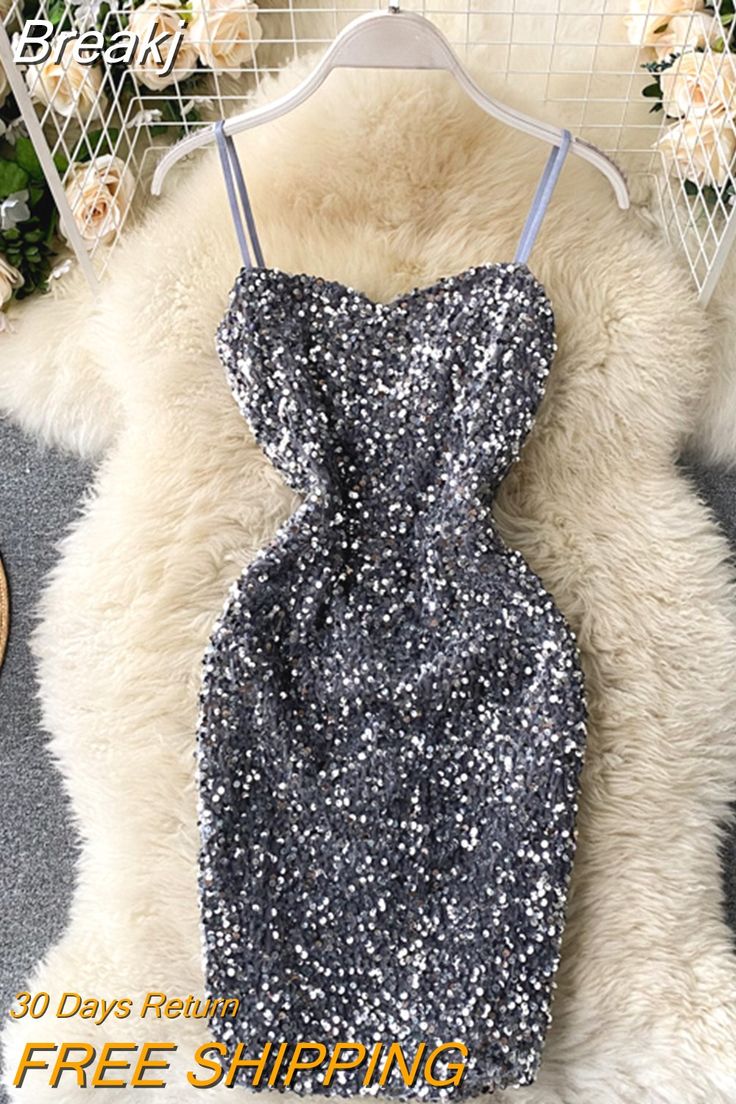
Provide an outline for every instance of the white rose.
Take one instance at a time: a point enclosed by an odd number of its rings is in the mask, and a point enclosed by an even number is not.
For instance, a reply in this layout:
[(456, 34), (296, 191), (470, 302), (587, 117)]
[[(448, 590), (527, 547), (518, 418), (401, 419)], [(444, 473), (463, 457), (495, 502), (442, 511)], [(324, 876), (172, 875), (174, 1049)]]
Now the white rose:
[(657, 143), (670, 167), (678, 170), (683, 179), (690, 180), (701, 186), (722, 187), (729, 180), (736, 152), (736, 134), (733, 121), (728, 115), (722, 113), (715, 116), (706, 116), (694, 120), (685, 119), (668, 128)]
[(666, 30), (656, 36), (655, 53), (659, 60), (663, 60), (673, 54), (679, 54), (688, 49), (701, 49), (714, 43), (723, 33), (722, 25), (711, 13), (699, 11), (691, 13), (675, 15), (667, 25)]
[(108, 244), (115, 239), (133, 195), (135, 183), (131, 173), (120, 159), (112, 155), (103, 155), (84, 164), (72, 165), (65, 184), (66, 195), (79, 232), (86, 243), (93, 246), (98, 241)]
[(203, 64), (209, 69), (238, 71), (251, 62), (262, 37), (262, 29), (257, 18), (258, 6), (246, 0), (193, 0), (193, 18), (189, 25), (189, 36)]
[(24, 281), (20, 272), (15, 268), (0, 254), (0, 307), (5, 305), (12, 297), (14, 291), (22, 285)]
[(736, 110), (736, 65), (730, 53), (717, 54), (687, 51), (668, 69), (663, 71), (660, 76), (664, 109), (668, 115), (700, 117), (710, 112), (716, 114), (725, 109), (729, 111)]
[(43, 105), (50, 105), (57, 114), (67, 117), (77, 115), (84, 119), (101, 113), (107, 103), (102, 87), (102, 73), (98, 65), (83, 65), (77, 62), (68, 47), (61, 62), (54, 59), (54, 51), (48, 60), (38, 65), (29, 65), (26, 71), (26, 81), (33, 99)]
[(138, 45), (130, 70), (147, 88), (162, 89), (187, 77), (195, 69), (197, 62), (197, 53), (185, 34), (176, 56), (172, 70), (164, 74), (161, 70), (168, 69), (174, 39), (169, 38), (159, 46), (163, 64), (158, 65), (149, 53), (142, 59), (141, 40), (147, 41), (149, 34), (157, 35), (164, 33), (174, 35), (184, 27), (176, 0), (147, 0), (130, 13), (127, 30), (138, 36)]
[(624, 17), (629, 41), (636, 46), (657, 47), (660, 35), (666, 30), (672, 17), (684, 12), (702, 11), (705, 5), (704, 0), (629, 0), (629, 14)]

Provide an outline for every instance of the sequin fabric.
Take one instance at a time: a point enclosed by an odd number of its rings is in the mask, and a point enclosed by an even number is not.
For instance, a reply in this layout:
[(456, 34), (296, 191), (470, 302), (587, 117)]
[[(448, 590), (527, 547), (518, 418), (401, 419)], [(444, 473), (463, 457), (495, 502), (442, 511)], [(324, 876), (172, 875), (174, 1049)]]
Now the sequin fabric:
[[(244, 1039), (256, 1054), (266, 1041), (398, 1041), (410, 1058), (420, 1043), (464, 1042), (469, 1052), (463, 1082), (449, 1089), (391, 1079), (380, 1094), (414, 1097), (466, 1097), (497, 1087), (528, 1084), (536, 1074), (548, 1022), (574, 846), (577, 791), (585, 739), (583, 683), (573, 637), (557, 607), (520, 555), (504, 545), (491, 517), (492, 498), (532, 425), (556, 347), (553, 313), (545, 291), (523, 263), (478, 266), (382, 305), (337, 282), (270, 269), (242, 270), (216, 340), (235, 397), (267, 456), (305, 501), (234, 584), (205, 655), (198, 748), (201, 833), (200, 884), (208, 993), (240, 997), (239, 1015), (210, 1024), (211, 1035), (231, 1047)], [(344, 1071), (326, 1088), (307, 1071), (290, 1086), (299, 1093), (366, 1094), (361, 1071)]]

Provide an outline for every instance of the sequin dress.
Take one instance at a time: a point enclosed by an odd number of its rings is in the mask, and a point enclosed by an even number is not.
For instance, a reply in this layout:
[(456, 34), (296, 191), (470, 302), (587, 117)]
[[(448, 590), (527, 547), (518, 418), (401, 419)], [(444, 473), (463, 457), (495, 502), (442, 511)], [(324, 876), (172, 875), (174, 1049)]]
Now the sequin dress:
[[(204, 663), (198, 748), (201, 834), (200, 891), (208, 994), (240, 998), (238, 1014), (210, 1023), (210, 1033), (233, 1053), (239, 1041), (257, 1056), (266, 1044), (357, 1042), (371, 1054), (377, 1042), (400, 1044), (410, 1066), (418, 1051), (454, 1041), (468, 1048), (460, 1085), (389, 1078), (378, 1094), (408, 1097), (465, 1097), (534, 1080), (547, 1030), (574, 847), (577, 791), (586, 735), (583, 684), (574, 639), (563, 617), (522, 557), (503, 543), (492, 518), (493, 496), (531, 427), (556, 349), (552, 307), (524, 260), (475, 267), (381, 304), (338, 282), (246, 263), (234, 286), (216, 343), (236, 400), (265, 453), (304, 502), (236, 581), (212, 635)], [(323, 1080), (324, 1067), (300, 1072), (287, 1087), (299, 1093), (375, 1094), (364, 1065)], [(239, 179), (232, 147), (219, 133), (231, 202)], [(236, 1079), (253, 1086), (252, 1069)]]

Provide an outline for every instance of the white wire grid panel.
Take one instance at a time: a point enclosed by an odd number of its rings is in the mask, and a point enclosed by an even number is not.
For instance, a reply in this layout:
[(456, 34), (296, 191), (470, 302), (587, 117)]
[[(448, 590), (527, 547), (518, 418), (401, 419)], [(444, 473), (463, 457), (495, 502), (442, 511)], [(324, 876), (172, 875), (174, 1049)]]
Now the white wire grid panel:
[[(684, 10), (686, 18), (667, 28), (671, 53), (680, 55), (667, 80), (692, 54), (693, 26), (705, 0), (576, 0), (407, 0), (401, 6), (427, 15), (440, 27), (482, 82), (497, 89), (505, 79), (508, 100), (539, 101), (540, 113), (565, 125), (615, 158), (632, 177), (649, 181), (664, 231), (683, 251), (702, 296), (710, 294), (736, 229), (728, 188), (703, 188), (704, 168), (714, 163), (706, 145), (736, 150), (732, 113), (723, 107), (723, 81), (712, 79), (714, 124), (707, 109), (683, 120), (650, 110), (655, 102), (641, 93), (655, 78), (641, 66), (657, 56), (653, 47), (639, 48), (651, 26), (631, 20), (632, 3), (650, 21), (658, 12)], [(10, 78), (24, 117), (33, 112), (41, 127), (29, 129), (37, 147), (42, 131), (50, 154), (61, 167), (59, 185), (75, 210), (60, 208), (67, 235), (89, 273), (99, 277), (134, 210), (146, 200), (152, 168), (160, 150), (191, 129), (246, 106), (267, 75), (315, 50), (318, 55), (353, 17), (382, 5), (343, 0), (339, 3), (259, 0), (257, 8), (246, 0), (196, 0), (179, 9), (176, 0), (150, 0), (185, 18), (185, 35), (194, 35), (192, 20), (198, 18), (199, 54), (185, 44), (180, 55), (181, 79), (152, 90), (145, 73), (97, 65), (79, 97), (63, 77), (49, 96), (30, 70)], [(139, 6), (87, 0), (38, 0), (31, 14), (39, 18), (61, 17), (71, 27), (90, 20), (108, 36), (127, 25)], [(715, 29), (698, 49), (698, 66), (710, 59), (717, 73), (733, 64), (732, 55), (722, 48), (729, 31), (720, 24), (719, 8), (708, 12)], [(3, 22), (11, 35), (29, 15), (29, 0), (13, 0)], [(104, 194), (111, 180), (118, 200), (110, 218), (94, 201), (94, 185)], [(683, 111), (703, 92), (683, 75), (678, 100)], [(89, 167), (89, 152), (96, 150), (103, 160), (96, 177)], [(681, 131), (655, 146), (664, 127)], [(86, 156), (88, 169), (74, 164)]]

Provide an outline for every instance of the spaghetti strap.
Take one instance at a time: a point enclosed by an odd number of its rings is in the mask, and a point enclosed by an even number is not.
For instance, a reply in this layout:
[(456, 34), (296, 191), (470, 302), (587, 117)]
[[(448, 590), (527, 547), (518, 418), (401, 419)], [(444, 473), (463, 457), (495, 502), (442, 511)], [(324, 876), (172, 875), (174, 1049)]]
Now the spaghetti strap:
[[(215, 132), (230, 206), (244, 264), (247, 268), (254, 267), (247, 240), (250, 238), (256, 265), (264, 268), (264, 260), (253, 213), (241, 165), (231, 136), (225, 134), (223, 119), (215, 124)], [(559, 146), (555, 146), (551, 152), (538, 186), (519, 241), (514, 260), (518, 263), (527, 263), (572, 140), (571, 132), (563, 130)]]
[[(232, 137), (225, 134), (224, 121), (220, 120), (214, 127), (229, 201), (237, 236), (245, 266), (250, 269), (253, 265), (246, 235), (246, 228), (253, 250), (256, 266), (264, 267), (264, 261), (251, 204), (242, 170)], [(245, 218), (245, 226), (243, 222), (243, 214)]]
[(538, 186), (520, 238), (515, 257), (515, 262), (526, 264), (532, 249), (572, 140), (571, 131), (563, 130), (559, 146), (555, 146), (551, 152)]

